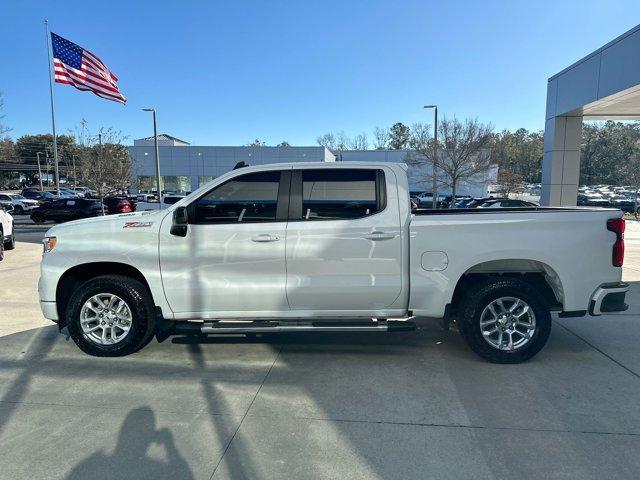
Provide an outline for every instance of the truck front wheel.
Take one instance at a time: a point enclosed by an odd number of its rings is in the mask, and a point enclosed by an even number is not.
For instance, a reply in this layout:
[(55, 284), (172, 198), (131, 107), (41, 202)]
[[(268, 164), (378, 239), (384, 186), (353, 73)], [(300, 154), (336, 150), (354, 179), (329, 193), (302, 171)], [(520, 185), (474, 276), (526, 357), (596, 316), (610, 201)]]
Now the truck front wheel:
[(90, 279), (80, 286), (71, 297), (66, 312), (67, 326), (71, 337), (81, 350), (90, 355), (112, 357), (128, 355), (145, 346), (152, 338), (155, 326), (154, 306), (147, 288), (140, 282), (130, 277), (118, 275), (105, 275)]
[(458, 318), (459, 330), (472, 350), (483, 358), (491, 362), (504, 364), (525, 362), (539, 352), (547, 342), (551, 328), (550, 310), (544, 299), (532, 285), (515, 278), (501, 277), (499, 278), (490, 278), (476, 284), (468, 291), (460, 306)]

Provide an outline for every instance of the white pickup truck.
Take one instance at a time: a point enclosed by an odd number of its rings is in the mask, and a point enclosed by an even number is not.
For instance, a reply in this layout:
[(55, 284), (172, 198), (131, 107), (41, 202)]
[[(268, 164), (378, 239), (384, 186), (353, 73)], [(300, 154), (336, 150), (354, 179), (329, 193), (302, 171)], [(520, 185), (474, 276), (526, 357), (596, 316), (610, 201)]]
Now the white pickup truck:
[(155, 335), (160, 341), (173, 334), (199, 334), (304, 331), (387, 331), (413, 329), (413, 316), (440, 318), (446, 326), (453, 320), (471, 348), (488, 361), (514, 364), (534, 356), (544, 345), (550, 333), (552, 310), (563, 316), (584, 316), (624, 310), (628, 285), (620, 282), (624, 250), (622, 213), (616, 209), (544, 208), (426, 210), (411, 214), (405, 165), (398, 164), (350, 163), (279, 164), (241, 168), (225, 174), (165, 210), (125, 214), (74, 221), (53, 227), (46, 233), (39, 286), (40, 305), (45, 316), (66, 328), (82, 351), (97, 356), (121, 356), (140, 350)]
[(15, 248), (15, 242), (14, 221), (10, 212), (13, 212), (13, 206), (10, 204), (0, 202), (0, 261), (4, 260), (4, 250), (11, 250)]

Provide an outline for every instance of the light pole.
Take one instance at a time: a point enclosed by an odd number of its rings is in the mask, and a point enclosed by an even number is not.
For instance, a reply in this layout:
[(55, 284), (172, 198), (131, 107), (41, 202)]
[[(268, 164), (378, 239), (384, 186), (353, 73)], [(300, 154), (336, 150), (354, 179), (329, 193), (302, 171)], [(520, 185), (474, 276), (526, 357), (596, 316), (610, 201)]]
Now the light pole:
[(156, 179), (158, 195), (158, 200), (161, 205), (162, 203), (162, 193), (160, 171), (160, 167), (159, 154), (158, 141), (157, 130), (156, 113), (155, 108), (144, 108), (143, 111), (152, 112), (153, 116), (153, 124), (154, 136), (156, 168)]
[(40, 155), (44, 153), (40, 152), (37, 152), (37, 159), (39, 176), (40, 190), (43, 191), (42, 175), (40, 159)]
[(73, 165), (74, 186), (74, 191), (76, 187), (77, 189), (77, 185), (76, 166), (76, 159), (77, 155), (72, 155)]
[(432, 208), (435, 209), (437, 208), (437, 161), (438, 145), (437, 141), (438, 123), (438, 109), (437, 105), (426, 105), (422, 108), (429, 109), (434, 108), (434, 142), (433, 165), (433, 170), (432, 174), (433, 178), (432, 183)]

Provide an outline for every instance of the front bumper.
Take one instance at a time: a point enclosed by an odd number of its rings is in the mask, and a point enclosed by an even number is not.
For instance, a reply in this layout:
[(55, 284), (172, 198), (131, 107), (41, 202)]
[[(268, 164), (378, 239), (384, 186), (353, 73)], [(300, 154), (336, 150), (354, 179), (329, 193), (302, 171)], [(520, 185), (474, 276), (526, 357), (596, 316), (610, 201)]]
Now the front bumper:
[(59, 318), (58, 317), (57, 306), (56, 302), (52, 301), (46, 301), (40, 300), (40, 307), (44, 317), (54, 322), (58, 322)]
[(629, 289), (629, 284), (621, 282), (603, 284), (596, 290), (592, 296), (589, 307), (589, 311), (590, 315), (595, 316), (606, 313), (626, 311), (629, 307), (625, 302), (625, 298), (626, 294)]

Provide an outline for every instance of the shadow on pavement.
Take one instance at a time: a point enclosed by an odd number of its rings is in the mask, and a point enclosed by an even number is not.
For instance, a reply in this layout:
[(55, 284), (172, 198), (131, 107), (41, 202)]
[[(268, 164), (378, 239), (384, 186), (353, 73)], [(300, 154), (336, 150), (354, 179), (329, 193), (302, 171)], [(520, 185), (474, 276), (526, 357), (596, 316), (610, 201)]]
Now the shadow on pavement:
[[(178, 479), (190, 480), (194, 477), (186, 461), (180, 454), (175, 445), (172, 433), (167, 429), (157, 429), (154, 411), (146, 407), (141, 407), (130, 411), (123, 422), (118, 435), (118, 442), (113, 453), (109, 455), (100, 449), (74, 467), (67, 480), (93, 479), (91, 480), (125, 478)], [(153, 443), (163, 447), (166, 455), (166, 461), (156, 459), (148, 457), (148, 450)]]

